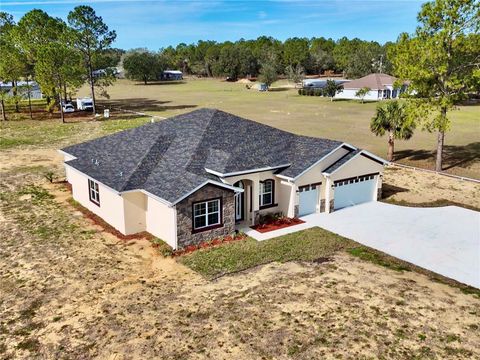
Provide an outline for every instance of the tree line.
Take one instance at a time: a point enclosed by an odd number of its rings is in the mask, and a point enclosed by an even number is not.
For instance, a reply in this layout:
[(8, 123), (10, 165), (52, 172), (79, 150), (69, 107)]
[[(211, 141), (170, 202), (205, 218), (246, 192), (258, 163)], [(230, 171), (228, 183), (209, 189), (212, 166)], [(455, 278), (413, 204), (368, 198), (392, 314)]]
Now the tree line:
[[(41, 10), (35, 9), (28, 12), (15, 24), (12, 15), (0, 11), (0, 80), (13, 83), (13, 95), (16, 111), (18, 111), (17, 82), (21, 79), (28, 81), (34, 80), (38, 83), (47, 99), (47, 107), (51, 112), (55, 106), (66, 102), (85, 82), (89, 83), (95, 111), (95, 91), (105, 94), (105, 88), (115, 80), (113, 71), (107, 70), (116, 66), (120, 60), (123, 50), (112, 49), (111, 45), (116, 37), (115, 31), (110, 30), (101, 17), (96, 14), (93, 8), (86, 6), (77, 6), (69, 13), (66, 22), (59, 18), (53, 17)], [(6, 96), (5, 91), (0, 90), (2, 112), (5, 120), (4, 100)], [(97, 69), (107, 69), (99, 76), (94, 74)], [(60, 108), (64, 122), (62, 106)]]
[(244, 40), (220, 42), (199, 40), (196, 44), (179, 43), (176, 47), (170, 46), (153, 52), (146, 49), (133, 49), (127, 52), (123, 64), (127, 76), (134, 80), (143, 81), (157, 80), (160, 73), (166, 69), (178, 69), (187, 74), (208, 77), (227, 77), (233, 80), (244, 77), (257, 77), (265, 67), (273, 67), (276, 73), (287, 75), (291, 69), (308, 74), (319, 74), (327, 71), (341, 73), (350, 78), (358, 78), (374, 72), (391, 72), (392, 66), (388, 56), (388, 49), (392, 47), (393, 43), (380, 44), (374, 41), (365, 41), (357, 38), (351, 39), (344, 37), (336, 41), (330, 38), (318, 37), (310, 38), (290, 38), (282, 42), (272, 37), (262, 36), (254, 40)]

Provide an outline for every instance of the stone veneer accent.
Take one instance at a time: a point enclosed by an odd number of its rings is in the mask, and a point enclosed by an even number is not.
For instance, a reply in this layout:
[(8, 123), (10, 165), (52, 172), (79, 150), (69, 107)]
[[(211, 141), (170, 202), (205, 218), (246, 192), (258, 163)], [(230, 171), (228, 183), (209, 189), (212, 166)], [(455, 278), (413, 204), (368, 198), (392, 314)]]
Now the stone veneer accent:
[(377, 191), (377, 200), (381, 200), (382, 198), (382, 188), (378, 188)]
[(334, 199), (331, 199), (330, 202), (330, 213), (334, 212)]
[[(177, 237), (178, 247), (181, 248), (191, 245), (198, 244), (205, 241), (211, 240), (218, 237), (222, 237), (233, 234), (235, 230), (235, 213), (234, 192), (220, 187), (209, 184), (198, 190), (187, 198), (183, 200), (176, 205), (177, 217)], [(192, 232), (193, 228), (192, 217), (192, 203), (212, 199), (214, 198), (222, 198), (223, 214), (223, 226), (218, 228), (203, 231), (195, 233)]]
[(325, 199), (321, 199), (320, 202), (320, 212), (325, 212), (325, 208), (326, 202), (325, 204)]
[(299, 217), (299, 205), (295, 205), (294, 208), (294, 217), (297, 218)]

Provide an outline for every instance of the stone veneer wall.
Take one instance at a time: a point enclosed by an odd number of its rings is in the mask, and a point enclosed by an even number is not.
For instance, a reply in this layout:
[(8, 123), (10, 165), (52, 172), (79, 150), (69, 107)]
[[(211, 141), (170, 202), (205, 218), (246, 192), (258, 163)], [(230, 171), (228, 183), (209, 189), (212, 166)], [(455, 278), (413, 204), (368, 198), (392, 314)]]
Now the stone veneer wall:
[[(183, 200), (176, 205), (177, 217), (177, 237), (178, 247), (181, 248), (191, 245), (214, 239), (214, 238), (226, 236), (234, 233), (235, 229), (235, 213), (234, 192), (223, 188), (212, 185), (206, 185), (187, 198)], [(192, 203), (212, 199), (214, 198), (222, 198), (223, 214), (223, 226), (218, 228), (195, 233), (192, 232), (193, 228), (192, 219)]]

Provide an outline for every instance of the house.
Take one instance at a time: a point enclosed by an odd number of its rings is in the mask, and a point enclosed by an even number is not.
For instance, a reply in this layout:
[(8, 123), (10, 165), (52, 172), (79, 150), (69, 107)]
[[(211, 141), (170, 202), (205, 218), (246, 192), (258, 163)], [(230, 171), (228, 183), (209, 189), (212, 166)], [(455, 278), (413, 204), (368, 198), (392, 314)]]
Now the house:
[[(321, 89), (325, 87), (328, 79), (304, 79), (302, 82), (302, 87), (305, 88), (317, 88)], [(338, 85), (341, 85), (346, 83), (350, 81), (348, 80), (341, 79), (343, 80), (335, 79), (330, 79), (333, 81)]]
[(378, 73), (374, 73), (358, 79), (348, 82), (343, 85), (343, 91), (336, 94), (335, 99), (360, 99), (356, 95), (357, 91), (366, 87), (371, 88), (364, 98), (364, 100), (368, 100), (375, 101), (387, 99), (394, 99), (399, 97), (406, 89), (408, 83), (404, 83), (400, 88), (394, 86), (396, 78), (387, 74)]
[(164, 70), (161, 76), (161, 80), (182, 80), (183, 78), (183, 74), (181, 71), (175, 70), (166, 70), (165, 72)]
[(64, 156), (67, 181), (71, 184), (74, 199), (126, 235), (146, 231), (164, 240), (175, 249), (233, 233), (237, 227), (256, 224), (261, 214), (279, 212), (291, 217), (323, 212), (328, 213), (343, 207), (376, 200), (381, 191), (382, 177), (385, 161), (366, 151), (339, 141), (297, 135), (214, 109), (200, 109), (192, 112), (64, 148), (60, 151)]
[[(40, 87), (38, 83), (34, 81), (30, 81), (27, 83), (27, 81), (17, 81), (16, 84), (17, 90), (17, 94), (21, 96), (26, 99), (28, 99), (28, 92), (27, 85), (30, 87), (30, 99), (42, 99), (43, 95)], [(0, 82), (0, 91), (7, 91), (7, 96), (13, 96), (14, 92), (14, 86), (12, 82)]]

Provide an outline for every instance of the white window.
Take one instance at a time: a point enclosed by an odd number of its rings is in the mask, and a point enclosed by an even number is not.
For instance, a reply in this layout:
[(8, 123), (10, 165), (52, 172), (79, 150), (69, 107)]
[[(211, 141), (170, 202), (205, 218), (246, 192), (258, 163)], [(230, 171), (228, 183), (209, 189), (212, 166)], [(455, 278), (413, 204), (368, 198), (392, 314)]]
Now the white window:
[(209, 200), (209, 201), (194, 203), (193, 206), (193, 229), (201, 229), (220, 224), (221, 223), (220, 208), (220, 199)]
[(260, 206), (265, 206), (274, 204), (273, 203), (273, 199), (274, 189), (273, 180), (266, 180), (262, 182), (260, 182), (260, 189), (259, 200)]
[(99, 187), (98, 183), (94, 181), (89, 179), (88, 181), (89, 191), (89, 195), (90, 201), (96, 204), (96, 205), (100, 205)]

